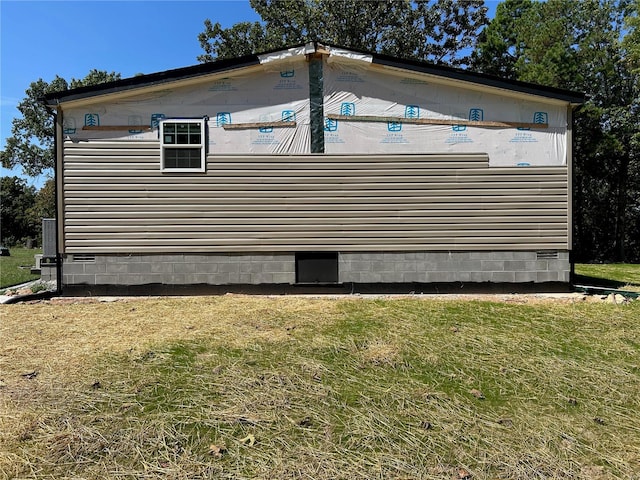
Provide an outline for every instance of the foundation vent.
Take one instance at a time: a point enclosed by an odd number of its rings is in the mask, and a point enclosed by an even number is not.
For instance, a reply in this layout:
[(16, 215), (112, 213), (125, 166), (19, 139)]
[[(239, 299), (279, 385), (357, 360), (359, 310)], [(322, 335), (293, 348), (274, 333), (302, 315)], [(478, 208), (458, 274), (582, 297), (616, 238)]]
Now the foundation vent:
[(72, 260), (75, 263), (95, 263), (95, 255), (89, 254), (74, 254)]
[(558, 259), (558, 252), (556, 251), (544, 251), (540, 252), (537, 252), (537, 259), (540, 260), (554, 260)]

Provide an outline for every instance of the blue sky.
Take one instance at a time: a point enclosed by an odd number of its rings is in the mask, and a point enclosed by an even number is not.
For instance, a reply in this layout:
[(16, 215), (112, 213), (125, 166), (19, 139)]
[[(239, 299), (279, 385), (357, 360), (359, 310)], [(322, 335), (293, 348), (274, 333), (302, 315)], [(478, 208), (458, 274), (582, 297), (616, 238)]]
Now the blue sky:
[[(83, 78), (92, 69), (120, 72), (124, 79), (139, 73), (150, 73), (197, 64), (197, 56), (203, 53), (196, 36), (204, 30), (204, 20), (208, 18), (213, 22), (220, 22), (223, 27), (229, 27), (241, 21), (257, 21), (260, 17), (250, 8), (248, 0), (185, 1), (171, 0), (86, 0), (64, 1), (0, 0), (0, 102), (1, 110), (0, 131), (0, 149), (4, 148), (6, 138), (10, 136), (12, 119), (20, 115), (15, 106), (23, 99), (30, 83), (40, 78), (48, 82), (58, 75), (66, 79)], [(47, 178), (27, 178), (29, 183), (39, 188)], [(20, 167), (13, 170), (0, 169), (2, 175), (20, 175)], [(497, 4), (497, 0), (486, 1), (491, 14)]]
[[(4, 148), (6, 138), (10, 136), (12, 119), (20, 115), (15, 106), (23, 99), (30, 83), (40, 78), (48, 82), (58, 75), (66, 79), (82, 78), (93, 68), (121, 73), (124, 78), (140, 73), (150, 73), (197, 64), (197, 56), (203, 53), (196, 36), (204, 30), (204, 21), (207, 17), (213, 22), (220, 22), (224, 28), (241, 21), (257, 21), (259, 17), (244, 0), (208, 1), (145, 0), (133, 1), (101, 1), (97, 0), (69, 1), (0, 0), (0, 88), (1, 124), (0, 149)], [(29, 183), (39, 188), (46, 178), (28, 179)], [(2, 169), (2, 175), (17, 175), (22, 171), (19, 167), (13, 171)]]

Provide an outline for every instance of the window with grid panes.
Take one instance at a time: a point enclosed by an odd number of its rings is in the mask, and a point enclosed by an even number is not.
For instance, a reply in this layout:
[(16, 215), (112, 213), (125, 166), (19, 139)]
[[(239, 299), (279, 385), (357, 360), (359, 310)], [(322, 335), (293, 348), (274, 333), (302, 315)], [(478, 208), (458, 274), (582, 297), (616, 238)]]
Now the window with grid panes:
[(206, 137), (205, 132), (206, 124), (204, 119), (173, 119), (160, 122), (160, 134), (162, 171), (179, 172), (205, 171), (206, 163)]

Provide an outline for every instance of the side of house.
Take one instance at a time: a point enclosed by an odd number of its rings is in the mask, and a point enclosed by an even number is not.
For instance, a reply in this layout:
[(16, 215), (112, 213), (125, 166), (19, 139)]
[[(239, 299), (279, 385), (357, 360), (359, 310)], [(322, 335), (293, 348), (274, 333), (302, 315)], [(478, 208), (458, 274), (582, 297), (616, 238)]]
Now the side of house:
[(569, 282), (571, 237), (571, 109), (580, 101), (579, 95), (382, 57), (314, 44), (265, 55), (171, 71), (68, 92), (46, 99), (57, 112), (58, 245), (64, 286), (210, 285), (250, 284), (448, 282)]

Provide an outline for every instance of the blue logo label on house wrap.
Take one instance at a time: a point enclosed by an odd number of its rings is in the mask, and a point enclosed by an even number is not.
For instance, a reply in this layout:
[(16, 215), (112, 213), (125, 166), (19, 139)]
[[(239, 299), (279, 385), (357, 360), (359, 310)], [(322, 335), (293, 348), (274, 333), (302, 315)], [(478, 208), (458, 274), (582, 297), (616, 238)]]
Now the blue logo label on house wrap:
[(340, 110), (340, 114), (346, 116), (354, 116), (356, 111), (356, 108), (355, 103), (351, 102), (343, 102), (341, 105)]
[(86, 113), (84, 117), (84, 125), (90, 127), (99, 126), (100, 124), (99, 114), (95, 113)]
[(74, 117), (65, 117), (63, 123), (63, 134), (67, 134), (67, 135), (76, 133), (76, 121)]
[(483, 109), (479, 108), (471, 108), (469, 112), (469, 120), (472, 121), (483, 121), (484, 119), (484, 113)]
[[(548, 113), (546, 112), (535, 112), (533, 116), (533, 122), (531, 123), (538, 124), (548, 124)], [(521, 131), (528, 131), (532, 129), (529, 127), (518, 127), (517, 129)]]
[(536, 124), (548, 124), (548, 113), (546, 112), (535, 112), (533, 118), (533, 123)]
[(338, 121), (336, 120), (325, 117), (324, 122), (324, 131), (327, 132), (334, 132), (338, 130)]
[(166, 118), (166, 115), (162, 113), (154, 113), (151, 115), (150, 126), (153, 130), (159, 128), (159, 122)]
[(402, 129), (402, 123), (400, 122), (394, 121), (390, 121), (388, 122), (387, 123), (388, 131), (391, 132), (400, 132)]
[(218, 112), (216, 115), (216, 119), (215, 126), (219, 128), (232, 123), (231, 116), (232, 115), (228, 112)]
[[(456, 124), (452, 125), (452, 131), (457, 132), (464, 132), (467, 128), (467, 126), (465, 125)], [(459, 118), (463, 118), (465, 114), (459, 113), (452, 116)]]
[(405, 118), (414, 119), (419, 119), (420, 117), (420, 107), (416, 105), (407, 105), (405, 108)]
[[(265, 134), (274, 132), (273, 131), (273, 127), (271, 126), (267, 126), (263, 127), (259, 127), (259, 133)], [(259, 122), (269, 122), (271, 118), (267, 115), (263, 114), (259, 116)]]
[(288, 70), (282, 71), (280, 73), (281, 78), (291, 78), (295, 76), (295, 71), (293, 68), (292, 70)]
[(296, 114), (294, 110), (283, 110), (281, 116), (283, 122), (295, 122), (296, 120)]

